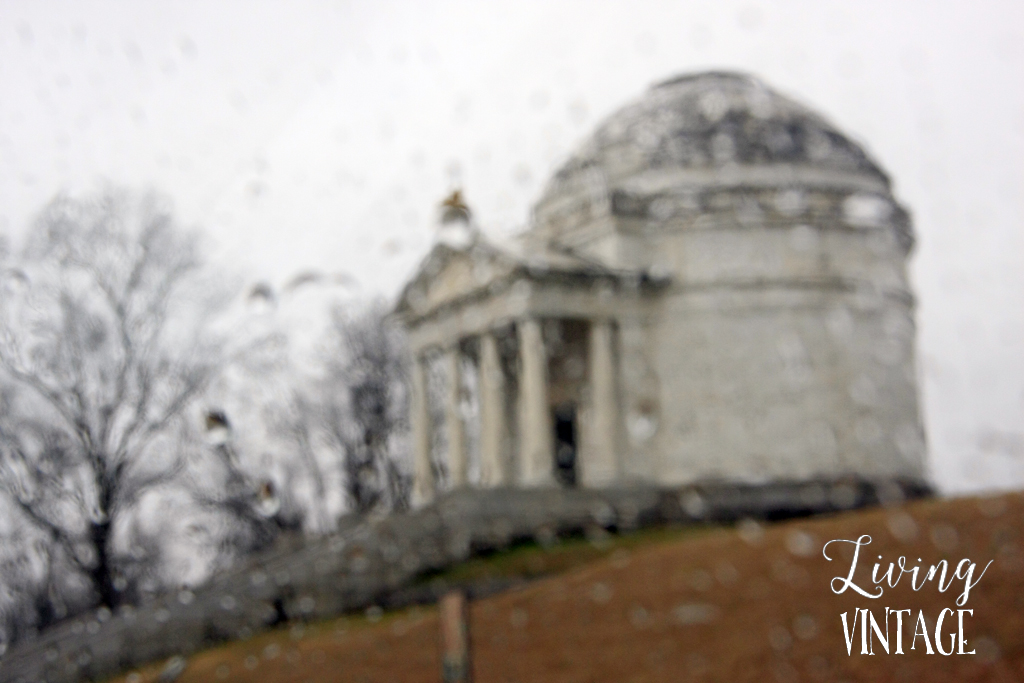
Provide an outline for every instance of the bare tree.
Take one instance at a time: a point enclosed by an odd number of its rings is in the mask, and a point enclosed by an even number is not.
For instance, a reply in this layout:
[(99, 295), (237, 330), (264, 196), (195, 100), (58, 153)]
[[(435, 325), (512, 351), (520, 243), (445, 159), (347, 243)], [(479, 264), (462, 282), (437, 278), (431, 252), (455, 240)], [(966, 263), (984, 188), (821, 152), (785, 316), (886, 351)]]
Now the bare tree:
[(316, 399), (315, 389), (312, 395), (307, 391), (293, 387), (287, 392), (283, 402), (267, 411), (266, 418), (292, 446), (311, 485), (312, 495), (309, 504), (309, 517), (314, 529), (321, 532), (332, 528), (336, 520), (332, 519), (328, 511), (327, 502), (328, 494), (325, 473), (319, 461), (317, 453), (321, 431), (316, 427), (323, 426), (323, 407)]
[(0, 535), (0, 574), (4, 579), (0, 599), (0, 656), (5, 651), (7, 643), (55, 621), (67, 612), (67, 601), (74, 601), (74, 591), (61, 584), (60, 562), (53, 557), (54, 547), (47, 537), (31, 527), (12, 519), (12, 511), (4, 507), (4, 528)]
[(245, 354), (214, 324), (228, 301), (205, 276), (195, 237), (177, 226), (164, 200), (152, 195), (137, 197), (125, 192), (109, 191), (88, 199), (56, 198), (40, 213), (21, 258), (9, 257), (3, 276), (4, 296), (0, 297), (0, 384), (6, 389), (0, 414), (0, 489), (37, 531), (51, 543), (53, 557), (86, 579), (92, 601), (112, 608), (122, 602), (140, 557), (115, 543), (115, 537), (131, 533), (130, 513), (145, 493), (178, 480), (191, 461), (210, 451), (196, 437), (194, 405), (217, 372)]
[(409, 505), (410, 477), (402, 465), (407, 429), (407, 388), (404, 339), (399, 329), (388, 317), (385, 305), (378, 300), (360, 313), (350, 314), (338, 307), (333, 313), (328, 348), (322, 407), (327, 436), (342, 459), (346, 492), (351, 507), (358, 512), (365, 512), (379, 506), (402, 510)]
[(234, 525), (218, 534), (208, 533), (211, 542), (221, 546), (222, 551), (218, 559), (221, 564), (229, 562), (235, 554), (259, 551), (271, 545), (282, 531), (294, 532), (301, 528), (304, 516), (293, 507), (285, 505), (287, 492), (281, 491), (270, 477), (254, 478), (241, 465), (232, 436), (232, 425), (223, 411), (214, 409), (206, 412), (204, 419), (207, 437), (212, 446), (214, 468), (207, 468), (200, 477), (190, 476), (190, 496), (199, 506), (212, 513), (226, 515)]

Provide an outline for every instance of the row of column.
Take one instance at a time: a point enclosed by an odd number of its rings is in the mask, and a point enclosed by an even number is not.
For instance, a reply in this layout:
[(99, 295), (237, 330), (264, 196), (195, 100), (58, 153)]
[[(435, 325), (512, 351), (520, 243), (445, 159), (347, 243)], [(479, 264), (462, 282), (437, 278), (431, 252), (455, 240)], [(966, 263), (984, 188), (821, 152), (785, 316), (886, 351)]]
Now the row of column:
[[(554, 430), (548, 396), (548, 362), (540, 319), (526, 319), (517, 323), (519, 358), (519, 401), (517, 414), (518, 476), (510, 472), (507, 454), (506, 383), (496, 335), (489, 331), (480, 336), (479, 382), (480, 410), (480, 484), (486, 488), (516, 483), (525, 486), (554, 485)], [(578, 480), (586, 487), (608, 486), (618, 478), (618, 413), (613, 324), (607, 320), (595, 320), (591, 322), (588, 344), (591, 411), (587, 431), (577, 449)], [(425, 360), (417, 356), (411, 371), (411, 417), (414, 454), (414, 503), (423, 504), (433, 499), (436, 488), (431, 460), (431, 433)], [(445, 357), (449, 378), (445, 418), (449, 446), (448, 462), (452, 488), (467, 485), (468, 458), (465, 428), (460, 413), (461, 367), (459, 345), (455, 344)]]

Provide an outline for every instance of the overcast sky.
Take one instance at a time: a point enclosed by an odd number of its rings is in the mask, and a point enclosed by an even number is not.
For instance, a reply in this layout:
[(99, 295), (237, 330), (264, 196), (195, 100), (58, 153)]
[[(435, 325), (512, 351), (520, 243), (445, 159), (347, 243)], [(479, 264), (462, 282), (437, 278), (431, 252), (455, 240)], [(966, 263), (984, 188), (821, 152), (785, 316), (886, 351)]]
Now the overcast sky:
[(599, 121), (658, 81), (680, 72), (712, 68), (751, 71), (782, 92), (811, 105), (864, 145), (894, 178), (896, 194), (914, 214), (919, 241), (910, 267), (919, 302), (919, 360), (933, 477), (945, 491), (1024, 486), (1024, 161), (1024, 2), (733, 2), (299, 2), (65, 2), (0, 0), (0, 233), (22, 235), (34, 212), (58, 191), (84, 192), (104, 183), (161, 189), (172, 197), (183, 220), (207, 229), (212, 253), (249, 276), (278, 284), (307, 268), (352, 275), (361, 294), (393, 294), (431, 245), (435, 205), (455, 182), (462, 185), (483, 229), (498, 235), (522, 228), (547, 176)]

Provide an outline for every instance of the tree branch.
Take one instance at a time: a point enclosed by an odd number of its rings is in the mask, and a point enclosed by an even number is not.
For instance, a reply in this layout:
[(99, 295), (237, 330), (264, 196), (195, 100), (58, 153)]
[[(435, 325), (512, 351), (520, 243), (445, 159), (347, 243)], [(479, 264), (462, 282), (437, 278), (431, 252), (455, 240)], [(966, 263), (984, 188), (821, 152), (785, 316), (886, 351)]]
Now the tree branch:
[(40, 378), (33, 374), (13, 366), (7, 358), (0, 354), (0, 365), (13, 379), (26, 386), (42, 398), (56, 411), (79, 441), (82, 448), (88, 452), (92, 446), (90, 437), (88, 432), (73, 413), (65, 404), (59, 390), (50, 387)]

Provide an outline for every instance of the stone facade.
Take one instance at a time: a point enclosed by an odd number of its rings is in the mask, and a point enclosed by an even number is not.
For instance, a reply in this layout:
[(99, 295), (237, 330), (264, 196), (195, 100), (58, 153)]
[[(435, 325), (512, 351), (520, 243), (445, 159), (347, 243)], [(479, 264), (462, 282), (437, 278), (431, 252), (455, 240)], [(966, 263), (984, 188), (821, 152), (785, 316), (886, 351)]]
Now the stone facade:
[[(396, 310), (408, 330), (414, 357), (412, 417), (416, 458), (416, 500), (426, 502), (436, 493), (438, 474), (445, 471), (447, 486), (610, 486), (640, 482), (671, 486), (707, 481), (758, 483), (862, 478), (925, 481), (924, 440), (918, 406), (914, 356), (914, 303), (904, 266), (914, 240), (908, 214), (893, 197), (889, 178), (861, 149), (819, 116), (746, 75), (707, 72), (662, 83), (606, 121), (554, 176), (535, 207), (529, 230), (501, 245), (480, 236), (465, 212), (463, 238), (437, 244), (405, 289)], [(446, 358), (448, 411), (441, 427), (430, 421), (427, 364)], [(430, 430), (445, 429), (446, 453), (436, 453)], [(478, 427), (480, 438), (471, 453), (465, 433)], [(460, 409), (468, 400), (478, 411)]]

